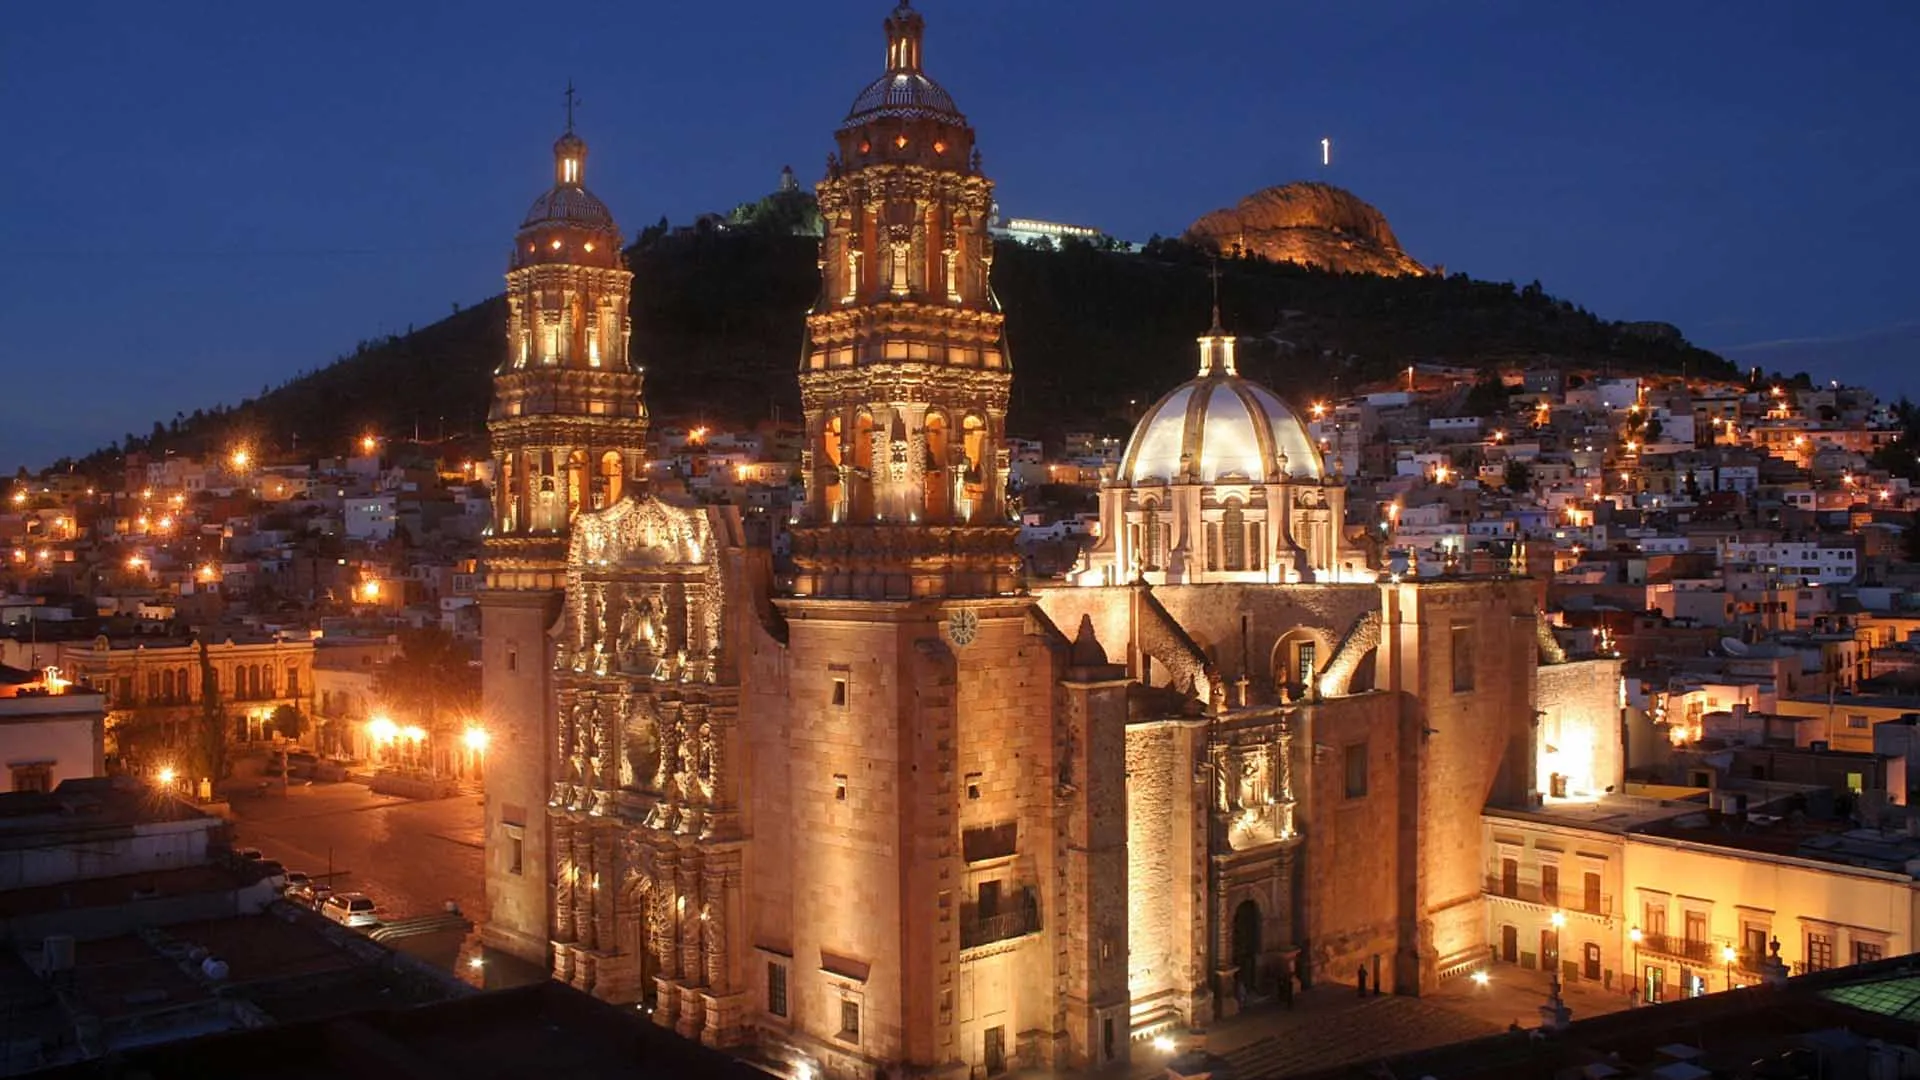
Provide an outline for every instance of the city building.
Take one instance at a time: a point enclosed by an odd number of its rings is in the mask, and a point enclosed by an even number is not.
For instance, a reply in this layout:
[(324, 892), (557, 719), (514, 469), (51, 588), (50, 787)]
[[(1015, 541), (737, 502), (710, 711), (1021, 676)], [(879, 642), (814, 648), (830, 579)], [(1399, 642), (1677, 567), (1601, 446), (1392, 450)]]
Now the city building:
[(106, 695), (109, 748), (118, 756), (136, 752), (148, 756), (187, 746), (189, 725), (201, 715), (204, 693), (210, 685), (233, 725), (233, 742), (256, 742), (272, 738), (272, 713), (283, 705), (309, 713), (314, 649), (311, 637), (235, 634), (213, 637), (204, 644), (180, 640), (96, 637), (89, 641), (67, 641), (59, 644), (56, 657), (65, 677)]
[(103, 695), (73, 686), (56, 668), (28, 671), (0, 665), (0, 766), (6, 769), (7, 790), (47, 792), (67, 780), (98, 776), (104, 773), (105, 704)]
[[(1481, 574), (1383, 576), (1341, 546), (1340, 487), (1293, 414), (1233, 371), (1230, 337), (1203, 338), (1200, 421), (1154, 411), (1130, 440), (1130, 485), (1176, 489), (1187, 508), (1162, 550), (1187, 552), (1192, 573), (1148, 572), (1144, 538), (1115, 550), (1112, 578), (1025, 589), (1005, 492), (1012, 448), (1002, 426), (1012, 374), (990, 281), (990, 193), (965, 116), (922, 66), (924, 20), (905, 2), (886, 20), (887, 65), (842, 121), (821, 191), (822, 286), (799, 376), (807, 424), (790, 589), (775, 590), (766, 551), (746, 546), (737, 512), (616, 485), (529, 519), (527, 486), (505, 483), (487, 550), (486, 709), (500, 736), (487, 768), (488, 944), (550, 965), (556, 978), (794, 1076), (1093, 1067), (1128, 1059), (1135, 1038), (1208, 1022), (1285, 983), (1353, 979), (1416, 995), (1489, 956), (1482, 811), (1603, 790), (1617, 762), (1577, 739), (1618, 719), (1618, 663), (1569, 660), (1539, 617), (1537, 586), (1490, 562)], [(542, 470), (507, 411), (546, 364), (519, 371), (511, 359), (496, 381), (495, 457)], [(1202, 530), (1241, 498), (1243, 569)], [(1233, 451), (1234, 461), (1187, 476), (1166, 439)], [(555, 427), (603, 422), (587, 397), (556, 396)]]

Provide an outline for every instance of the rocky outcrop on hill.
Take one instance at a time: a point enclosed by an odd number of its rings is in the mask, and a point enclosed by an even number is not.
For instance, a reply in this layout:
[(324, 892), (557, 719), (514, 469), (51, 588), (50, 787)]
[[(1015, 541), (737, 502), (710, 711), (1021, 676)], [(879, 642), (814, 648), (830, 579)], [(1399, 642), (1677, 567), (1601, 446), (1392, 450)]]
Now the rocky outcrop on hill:
[(1430, 273), (1401, 249), (1383, 214), (1345, 189), (1318, 182), (1298, 182), (1260, 190), (1242, 200), (1236, 207), (1207, 213), (1188, 229), (1187, 238), (1225, 253), (1243, 251), (1277, 261), (1285, 261), (1328, 270), (1392, 276)]

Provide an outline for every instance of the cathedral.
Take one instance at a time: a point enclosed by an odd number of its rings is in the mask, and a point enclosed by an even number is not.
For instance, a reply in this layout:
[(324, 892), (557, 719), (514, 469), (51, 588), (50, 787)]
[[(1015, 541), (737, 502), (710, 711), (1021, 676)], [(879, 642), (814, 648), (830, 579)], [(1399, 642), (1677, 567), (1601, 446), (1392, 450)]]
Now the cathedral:
[[(821, 285), (798, 374), (807, 426), (790, 586), (776, 589), (769, 550), (748, 544), (734, 508), (681, 504), (645, 490), (641, 370), (629, 352), (629, 275), (611, 212), (585, 188), (586, 144), (570, 130), (556, 145), (554, 182), (522, 222), (508, 267), (510, 322), (489, 426), (498, 488), (485, 552), (483, 705), (495, 734), (487, 790), (487, 944), (550, 967), (554, 978), (795, 1077), (989, 1076), (1018, 1067), (1089, 1069), (1129, 1059), (1137, 1040), (1206, 1023), (1285, 986), (1358, 979), (1414, 995), (1488, 957), (1481, 809), (1538, 798), (1538, 669), (1565, 661), (1540, 618), (1538, 585), (1511, 573), (1389, 574), (1348, 537), (1342, 476), (1329, 470), (1298, 417), (1270, 390), (1241, 376), (1219, 315), (1198, 341), (1196, 374), (1148, 409), (1100, 494), (1100, 540), (1065, 581), (1024, 581), (1010, 516), (1005, 418), (1014, 365), (991, 283), (993, 188), (965, 114), (923, 67), (924, 19), (904, 1), (886, 20), (886, 70), (853, 99), (819, 184)], [(1613, 700), (1614, 669), (1568, 667), (1565, 696)]]

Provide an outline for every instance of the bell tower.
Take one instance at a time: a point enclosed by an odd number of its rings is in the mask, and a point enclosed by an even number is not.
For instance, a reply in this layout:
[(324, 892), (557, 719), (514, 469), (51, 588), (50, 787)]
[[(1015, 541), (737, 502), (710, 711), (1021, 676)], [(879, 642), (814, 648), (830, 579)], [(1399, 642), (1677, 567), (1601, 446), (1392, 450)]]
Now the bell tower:
[(621, 233), (607, 207), (583, 185), (588, 145), (572, 130), (573, 90), (568, 88), (568, 129), (554, 144), (554, 183), (534, 201), (515, 237), (507, 273), (508, 328), (504, 360), (494, 374), (494, 398), (488, 422), (495, 482), (491, 524), (484, 543), (482, 719), (491, 733), (486, 800), (486, 882), (491, 913), (482, 935), (488, 945), (545, 965), (549, 943), (547, 794), (550, 788), (553, 699), (550, 631), (563, 605), (569, 530), (579, 513), (609, 507), (641, 482), (648, 420), (641, 396), (642, 376), (631, 360), (629, 306), (632, 275), (625, 265)]
[(990, 289), (992, 182), (982, 173), (973, 130), (948, 93), (922, 70), (924, 19), (904, 2), (886, 20), (886, 72), (862, 92), (840, 127), (817, 198), (824, 223), (820, 296), (807, 321), (808, 342), (800, 379), (809, 442), (803, 456), (807, 503), (794, 537), (798, 595), (893, 599), (998, 595), (1016, 589), (1018, 562), (1004, 496), (1009, 465), (1003, 430), (1011, 380), (1000, 308)]

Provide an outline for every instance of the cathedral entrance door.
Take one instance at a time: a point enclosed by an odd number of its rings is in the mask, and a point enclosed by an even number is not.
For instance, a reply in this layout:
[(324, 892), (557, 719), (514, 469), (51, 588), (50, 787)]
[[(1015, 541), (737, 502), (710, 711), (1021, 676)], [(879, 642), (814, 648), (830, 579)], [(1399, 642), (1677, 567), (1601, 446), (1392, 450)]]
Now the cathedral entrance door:
[(1004, 1040), (1004, 1027), (996, 1026), (985, 1030), (984, 1051), (984, 1062), (986, 1074), (993, 1077), (1006, 1071), (1006, 1064)]
[(1517, 927), (1510, 925), (1503, 925), (1501, 929), (1501, 958), (1505, 963), (1514, 964), (1518, 962), (1518, 936)]
[(1261, 916), (1257, 904), (1251, 900), (1245, 900), (1237, 907), (1234, 916), (1232, 958), (1237, 967), (1236, 980), (1250, 995), (1257, 990), (1257, 971), (1260, 949)]

